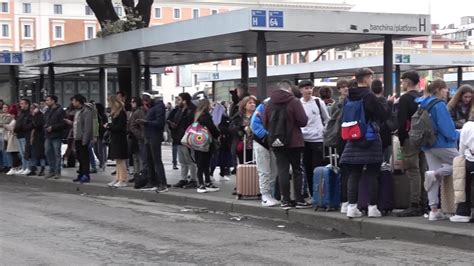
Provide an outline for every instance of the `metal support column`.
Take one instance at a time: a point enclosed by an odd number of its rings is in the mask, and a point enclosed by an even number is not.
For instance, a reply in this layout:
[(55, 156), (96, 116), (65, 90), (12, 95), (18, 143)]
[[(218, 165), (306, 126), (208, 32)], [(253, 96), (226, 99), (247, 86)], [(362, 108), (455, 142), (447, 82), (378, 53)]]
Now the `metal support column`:
[(246, 84), (248, 84), (249, 76), (249, 70), (248, 55), (249, 54), (246, 53), (242, 54), (241, 63), (241, 83)]
[(100, 103), (105, 104), (107, 99), (106, 90), (106, 81), (107, 83), (106, 77), (105, 70), (103, 67), (99, 69), (99, 99)]
[(35, 96), (37, 99), (38, 102), (41, 99), (45, 98), (44, 91), (44, 73), (40, 73), (40, 74), (39, 78), (38, 83), (35, 84)]
[(384, 38), (384, 49), (383, 53), (384, 55), (383, 59), (384, 67), (383, 65), (384, 73), (384, 86), (385, 96), (393, 94), (393, 78), (392, 74), (393, 70), (393, 50), (392, 35), (386, 35)]
[(401, 94), (401, 72), (400, 65), (396, 65), (395, 76), (396, 92), (397, 96), (400, 96)]
[(458, 88), (460, 87), (463, 81), (463, 69), (460, 65), (457, 69), (457, 84)]
[(263, 101), (267, 96), (267, 45), (266, 41), (265, 32), (261, 31), (259, 33), (258, 31), (257, 46), (257, 84), (257, 100)]
[(10, 66), (9, 72), (10, 86), (10, 101), (11, 103), (15, 103), (18, 101), (19, 93), (18, 94), (19, 90), (18, 70), (18, 66)]
[(53, 64), (49, 64), (48, 67), (48, 82), (49, 86), (48, 90), (48, 94), (53, 95), (55, 95), (55, 73), (54, 66)]
[(139, 52), (137, 51), (132, 51), (131, 70), (131, 75), (132, 79), (131, 84), (131, 97), (138, 97), (139, 95), (140, 86), (141, 80), (141, 72), (140, 63)]
[(144, 91), (151, 91), (151, 77), (150, 66), (148, 65), (146, 65), (144, 71)]

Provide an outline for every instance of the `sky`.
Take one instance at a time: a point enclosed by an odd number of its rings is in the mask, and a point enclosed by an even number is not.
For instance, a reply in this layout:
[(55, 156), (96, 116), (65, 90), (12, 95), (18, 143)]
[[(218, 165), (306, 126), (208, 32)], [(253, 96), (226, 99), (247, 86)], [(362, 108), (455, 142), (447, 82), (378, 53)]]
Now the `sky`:
[(353, 11), (381, 12), (386, 13), (407, 13), (428, 14), (430, 4), (431, 2), (431, 24), (439, 24), (443, 26), (453, 23), (456, 25), (460, 25), (460, 17), (465, 16), (474, 16), (474, 0), (346, 0), (345, 2), (355, 5)]

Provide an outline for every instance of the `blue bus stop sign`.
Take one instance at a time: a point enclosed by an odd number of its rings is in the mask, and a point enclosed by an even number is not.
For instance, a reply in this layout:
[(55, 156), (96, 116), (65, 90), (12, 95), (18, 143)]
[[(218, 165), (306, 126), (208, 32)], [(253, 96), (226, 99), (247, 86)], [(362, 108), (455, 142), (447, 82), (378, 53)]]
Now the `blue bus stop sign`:
[(283, 11), (269, 11), (269, 27), (274, 28), (283, 28), (284, 26), (284, 15)]
[(255, 27), (266, 27), (266, 18), (267, 18), (265, 10), (252, 10), (252, 26)]
[(12, 63), (15, 64), (23, 64), (23, 54), (21, 53), (12, 53)]
[(0, 64), (10, 64), (11, 62), (11, 53), (9, 52), (0, 52)]

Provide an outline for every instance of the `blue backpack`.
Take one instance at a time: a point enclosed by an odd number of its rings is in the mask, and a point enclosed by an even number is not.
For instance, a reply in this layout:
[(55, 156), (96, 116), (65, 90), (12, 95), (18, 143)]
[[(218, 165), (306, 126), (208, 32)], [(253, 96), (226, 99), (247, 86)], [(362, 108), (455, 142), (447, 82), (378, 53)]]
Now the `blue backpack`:
[(341, 130), (341, 136), (343, 140), (348, 141), (364, 140), (372, 141), (376, 139), (378, 135), (376, 131), (371, 123), (366, 121), (365, 112), (363, 104), (363, 96), (362, 99), (354, 101), (347, 100), (343, 108), (343, 112)]

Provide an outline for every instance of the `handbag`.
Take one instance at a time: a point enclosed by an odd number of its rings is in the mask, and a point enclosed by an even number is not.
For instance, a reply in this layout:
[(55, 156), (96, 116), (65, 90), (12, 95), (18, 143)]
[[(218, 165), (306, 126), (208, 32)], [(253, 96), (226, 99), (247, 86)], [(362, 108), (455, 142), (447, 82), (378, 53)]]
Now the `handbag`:
[(181, 140), (181, 144), (187, 147), (196, 151), (209, 152), (211, 143), (212, 143), (212, 138), (210, 133), (208, 129), (197, 122), (195, 122), (189, 126), (186, 131), (182, 139)]

